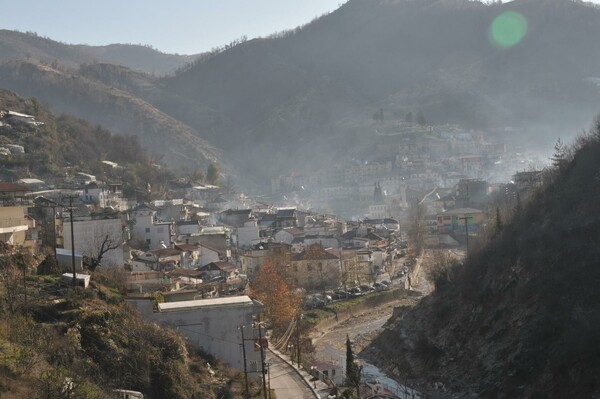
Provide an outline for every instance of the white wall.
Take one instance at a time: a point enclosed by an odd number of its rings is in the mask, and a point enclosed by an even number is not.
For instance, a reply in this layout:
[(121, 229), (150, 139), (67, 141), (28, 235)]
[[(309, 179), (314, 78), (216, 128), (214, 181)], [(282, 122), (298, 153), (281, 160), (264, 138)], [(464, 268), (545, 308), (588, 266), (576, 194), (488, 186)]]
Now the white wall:
[[(222, 306), (216, 305), (189, 309), (162, 311), (153, 313), (150, 318), (157, 323), (170, 326), (199, 347), (222, 360), (230, 366), (238, 370), (244, 369), (240, 326), (244, 325), (245, 345), (248, 371), (260, 370), (261, 363), (260, 351), (254, 351), (254, 338), (258, 337), (258, 330), (252, 327), (252, 315), (262, 313), (262, 304), (253, 301), (249, 303)], [(193, 302), (219, 301), (219, 299), (207, 299), (198, 301), (184, 301), (176, 303)], [(249, 376), (259, 377), (260, 373), (249, 373)], [(163, 306), (167, 304), (159, 304)]]
[(256, 220), (252, 220), (245, 223), (243, 227), (237, 228), (237, 243), (238, 247), (249, 247), (259, 241), (259, 231)]
[[(74, 229), (75, 251), (89, 257), (94, 257), (98, 255), (98, 251), (103, 241), (107, 235), (111, 241), (120, 243), (119, 247), (109, 251), (103, 256), (102, 263), (103, 266), (122, 266), (124, 261), (122, 244), (123, 240), (123, 236), (122, 223), (120, 219), (101, 219), (97, 220), (73, 221)], [(71, 249), (71, 234), (70, 221), (64, 220), (63, 227), (64, 248)]]

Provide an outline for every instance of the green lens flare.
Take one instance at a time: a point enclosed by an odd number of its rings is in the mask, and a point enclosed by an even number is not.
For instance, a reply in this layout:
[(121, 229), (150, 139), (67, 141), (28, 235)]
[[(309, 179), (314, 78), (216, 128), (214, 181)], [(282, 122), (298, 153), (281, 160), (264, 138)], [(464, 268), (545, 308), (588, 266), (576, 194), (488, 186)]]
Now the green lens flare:
[(496, 17), (492, 23), (489, 32), (490, 41), (495, 45), (502, 48), (509, 48), (515, 46), (523, 39), (527, 32), (527, 19), (521, 14), (514, 11), (505, 11)]

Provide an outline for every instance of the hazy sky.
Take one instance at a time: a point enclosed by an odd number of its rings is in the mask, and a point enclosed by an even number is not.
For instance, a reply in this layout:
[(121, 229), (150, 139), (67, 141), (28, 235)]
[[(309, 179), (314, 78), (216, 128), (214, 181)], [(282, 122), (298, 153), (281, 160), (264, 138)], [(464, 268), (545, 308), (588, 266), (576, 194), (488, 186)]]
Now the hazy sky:
[(250, 38), (266, 35), (307, 23), (315, 17), (334, 10), (348, 0), (178, 0), (171, 2), (160, 0), (62, 0), (58, 1), (40, 0), (0, 0), (0, 29), (5, 29), (36, 32), (40, 35), (66, 43), (100, 45), (115, 43), (125, 43), (148, 44), (164, 52), (186, 54), (193, 54), (209, 50), (213, 47), (226, 44), (244, 35)]
[(5, 29), (36, 32), (42, 36), (67, 43), (101, 45), (115, 43), (135, 43), (148, 44), (164, 52), (186, 54), (203, 52), (215, 46), (226, 44), (243, 35), (252, 38), (295, 27), (308, 22), (315, 17), (336, 9), (347, 0), (178, 0), (171, 2), (160, 0), (104, 0), (100, 1), (74, 0), (49, 1), (45, 0), (0, 1), (0, 28)]

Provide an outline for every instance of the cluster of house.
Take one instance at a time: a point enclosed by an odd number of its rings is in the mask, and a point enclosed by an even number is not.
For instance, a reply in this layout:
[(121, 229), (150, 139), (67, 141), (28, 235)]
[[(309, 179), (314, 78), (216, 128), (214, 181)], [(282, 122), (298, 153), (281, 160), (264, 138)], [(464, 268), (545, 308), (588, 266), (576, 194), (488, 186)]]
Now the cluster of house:
[(0, 127), (5, 126), (16, 126), (20, 125), (39, 126), (45, 123), (36, 120), (35, 116), (30, 115), (17, 112), (8, 110), (10, 111), (0, 111)]
[[(240, 291), (248, 278), (257, 273), (266, 258), (277, 257), (284, 268), (283, 272), (292, 285), (314, 290), (346, 285), (350, 286), (368, 281), (386, 266), (395, 249), (390, 245), (390, 237), (399, 238), (400, 222), (384, 213), (377, 218), (367, 218), (359, 222), (347, 221), (330, 214), (317, 213), (295, 208), (270, 206), (244, 198), (222, 199), (216, 187), (204, 188), (201, 193), (213, 192), (210, 196), (194, 194), (195, 186), (178, 187), (181, 199), (141, 202), (124, 198), (120, 184), (106, 184), (98, 181), (92, 176), (81, 173), (82, 184), (70, 190), (35, 190), (41, 180), (23, 179), (22, 183), (0, 182), (0, 237), (6, 242), (23, 246), (35, 254), (45, 247), (54, 248), (59, 259), (70, 265), (70, 249), (74, 246), (79, 266), (86, 259), (100, 259), (103, 266), (123, 266), (132, 273), (130, 288), (143, 292), (157, 290), (175, 290), (192, 285), (206, 297)], [(461, 179), (453, 190), (435, 189), (420, 199), (428, 208), (427, 222), (430, 244), (451, 244), (459, 235), (476, 234), (486, 222), (486, 208), (491, 188), (485, 181), (476, 179)], [(514, 199), (519, 191), (540, 184), (540, 172), (520, 172), (513, 177), (513, 182), (494, 189), (497, 193)], [(385, 200), (381, 185), (376, 182), (373, 192), (374, 203)]]
[[(29, 126), (33, 127), (43, 125), (43, 122), (37, 121), (35, 117), (30, 115), (20, 113), (13, 111), (0, 111), (0, 128), (9, 128), (12, 126)], [(25, 148), (20, 145), (8, 143), (5, 143), (0, 146), (0, 155), (17, 155), (25, 153)]]
[[(330, 209), (341, 215), (367, 215), (372, 218), (391, 217), (401, 219), (406, 209), (434, 188), (453, 189), (461, 179), (486, 179), (502, 164), (501, 160), (507, 156), (504, 143), (482, 132), (468, 131), (455, 126), (421, 126), (394, 123), (387, 126), (380, 126), (373, 139), (376, 150), (371, 161), (355, 161), (307, 174), (282, 175), (271, 180), (272, 193), (285, 193), (296, 192), (301, 202), (315, 208)], [(379, 201), (373, 198), (373, 187), (376, 183), (384, 195)]]

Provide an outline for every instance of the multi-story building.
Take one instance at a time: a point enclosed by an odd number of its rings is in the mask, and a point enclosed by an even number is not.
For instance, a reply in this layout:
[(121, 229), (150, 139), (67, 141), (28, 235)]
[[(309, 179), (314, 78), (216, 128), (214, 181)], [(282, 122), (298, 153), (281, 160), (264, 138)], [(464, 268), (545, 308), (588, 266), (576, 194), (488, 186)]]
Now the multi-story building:
[(320, 244), (313, 244), (300, 253), (292, 255), (292, 260), (286, 271), (286, 277), (296, 286), (308, 289), (320, 289), (338, 286), (340, 281), (340, 261), (339, 257), (327, 251)]
[[(27, 241), (31, 241), (34, 237), (28, 234), (29, 228), (34, 226), (32, 219), (27, 218), (27, 208), (33, 204), (30, 197), (26, 195), (30, 190), (22, 185), (5, 182), (0, 182), (0, 240), (11, 245), (25, 245)], [(31, 248), (33, 246), (27, 245)]]
[(136, 208), (131, 212), (132, 220), (131, 239), (145, 245), (150, 249), (156, 249), (171, 246), (173, 238), (175, 234), (175, 224), (172, 222), (163, 222), (157, 218), (157, 208), (147, 204), (142, 204)]

